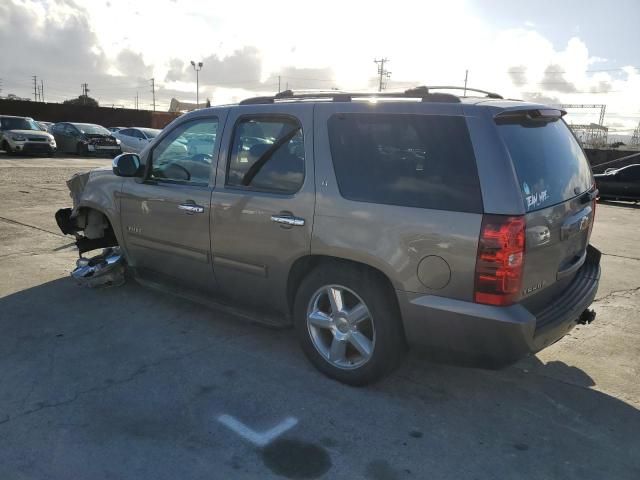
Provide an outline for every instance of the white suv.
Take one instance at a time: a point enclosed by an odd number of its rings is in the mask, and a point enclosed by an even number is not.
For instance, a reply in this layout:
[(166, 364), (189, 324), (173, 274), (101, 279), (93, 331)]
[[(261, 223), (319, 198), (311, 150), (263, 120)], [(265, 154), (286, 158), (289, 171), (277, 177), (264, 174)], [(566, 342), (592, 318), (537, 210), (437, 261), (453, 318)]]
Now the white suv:
[(0, 148), (9, 154), (20, 153), (43, 153), (51, 156), (56, 152), (57, 146), (54, 137), (50, 134), (41, 130), (41, 127), (33, 119), (28, 117), (6, 116), (0, 116)]

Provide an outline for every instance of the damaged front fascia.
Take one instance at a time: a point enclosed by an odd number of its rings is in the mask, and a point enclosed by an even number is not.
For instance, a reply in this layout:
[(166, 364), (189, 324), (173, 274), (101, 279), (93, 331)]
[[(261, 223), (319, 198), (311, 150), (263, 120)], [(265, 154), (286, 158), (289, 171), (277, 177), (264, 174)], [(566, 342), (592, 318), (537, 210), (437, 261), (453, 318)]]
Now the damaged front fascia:
[[(112, 229), (103, 214), (95, 210), (89, 209), (81, 210), (80, 205), (81, 198), (90, 176), (90, 172), (76, 173), (66, 182), (73, 202), (73, 208), (66, 208), (58, 210), (55, 215), (56, 221), (63, 234), (73, 234), (76, 238), (76, 244), (80, 254), (96, 249), (117, 246), (118, 242)], [(83, 230), (84, 235), (80, 234)]]

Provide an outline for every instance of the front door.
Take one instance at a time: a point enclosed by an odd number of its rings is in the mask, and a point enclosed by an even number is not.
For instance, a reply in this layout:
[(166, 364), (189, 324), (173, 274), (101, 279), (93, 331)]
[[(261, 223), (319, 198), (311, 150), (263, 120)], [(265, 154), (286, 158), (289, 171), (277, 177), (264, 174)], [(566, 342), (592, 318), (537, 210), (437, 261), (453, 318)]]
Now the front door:
[(271, 307), (283, 311), (286, 307), (286, 289), (288, 273), (296, 259), (309, 254), (315, 201), (312, 122), (313, 104), (287, 104), (285, 110), (278, 104), (239, 108), (229, 114), (217, 176), (216, 188), (212, 200), (213, 215), (212, 244), (214, 267), (221, 291), (227, 296), (246, 304)]
[[(203, 117), (178, 124), (162, 138), (147, 156), (147, 173), (145, 182), (128, 178), (124, 183), (121, 201), (121, 218), (129, 262), (144, 276), (179, 284), (187, 288), (207, 292), (216, 290), (210, 255), (210, 205), (218, 147), (217, 132), (223, 118)], [(207, 144), (206, 152), (191, 155), (189, 145), (197, 141), (199, 145)]]

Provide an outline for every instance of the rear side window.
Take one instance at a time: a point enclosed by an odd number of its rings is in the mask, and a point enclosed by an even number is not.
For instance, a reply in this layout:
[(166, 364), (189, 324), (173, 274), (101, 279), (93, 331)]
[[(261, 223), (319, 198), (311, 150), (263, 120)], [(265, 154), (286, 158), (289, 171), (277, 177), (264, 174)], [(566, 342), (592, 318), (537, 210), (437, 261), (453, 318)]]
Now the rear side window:
[(435, 209), (478, 213), (482, 212), (481, 194), (473, 150), (464, 118), (455, 116), (414, 115), (410, 114), (358, 114), (334, 114), (328, 121), (330, 147), (340, 193), (347, 199), (366, 202)]
[(592, 185), (592, 178), (589, 164), (578, 143), (562, 119), (546, 123), (524, 122), (514, 122), (499, 124), (498, 128), (509, 152), (517, 175), (525, 209), (531, 211), (545, 208), (568, 200), (590, 189)]
[(288, 117), (245, 117), (238, 122), (235, 128), (233, 145), (229, 159), (226, 185), (235, 187), (274, 193), (289, 194), (297, 192), (303, 184), (305, 172), (304, 167), (304, 149), (302, 127), (296, 119)]

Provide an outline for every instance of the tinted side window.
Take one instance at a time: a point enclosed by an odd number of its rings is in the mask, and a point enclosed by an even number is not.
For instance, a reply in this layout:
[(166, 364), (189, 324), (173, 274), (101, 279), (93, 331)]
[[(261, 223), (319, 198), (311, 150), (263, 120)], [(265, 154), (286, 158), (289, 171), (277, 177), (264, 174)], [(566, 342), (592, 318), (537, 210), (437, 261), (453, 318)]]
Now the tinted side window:
[(636, 166), (634, 165), (623, 169), (620, 173), (621, 173), (621, 179), (628, 181), (636, 181), (640, 180), (640, 165)]
[(116, 132), (120, 135), (127, 136), (132, 136), (132, 130), (130, 129), (123, 129)]
[(158, 180), (167, 180), (200, 184), (207, 184), (214, 159), (218, 122), (217, 118), (205, 118), (187, 122), (178, 126), (165, 136), (152, 153), (152, 165), (151, 178)]
[(329, 119), (328, 124), (331, 153), (340, 191), (345, 198), (358, 201), (415, 207), (478, 213), (482, 211), (482, 201), (474, 154), (464, 117), (402, 114), (336, 114)]
[(243, 118), (236, 125), (227, 174), (226, 185), (243, 188), (280, 193), (294, 193), (301, 188), (304, 178), (304, 149), (302, 129), (298, 121), (291, 118)]

